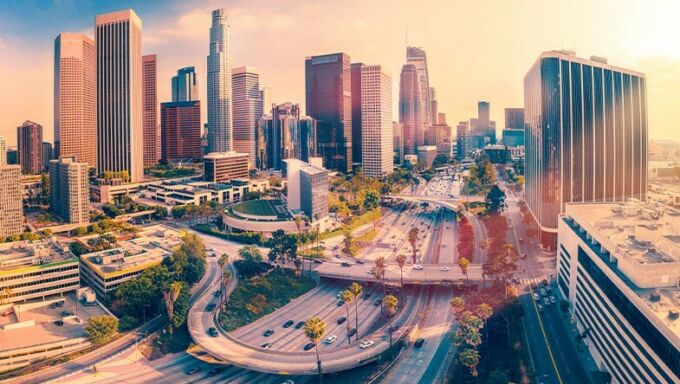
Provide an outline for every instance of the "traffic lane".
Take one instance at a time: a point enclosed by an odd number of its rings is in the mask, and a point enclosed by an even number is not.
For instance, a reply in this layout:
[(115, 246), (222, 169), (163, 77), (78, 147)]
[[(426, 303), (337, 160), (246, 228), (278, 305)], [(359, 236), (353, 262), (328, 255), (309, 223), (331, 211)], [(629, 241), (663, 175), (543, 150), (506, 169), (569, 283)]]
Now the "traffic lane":
[(551, 360), (547, 345), (547, 341), (543, 335), (540, 326), (538, 314), (534, 306), (533, 299), (529, 294), (524, 294), (519, 296), (519, 300), (523, 307), (525, 314), (522, 320), (525, 332), (525, 336), (528, 342), (529, 349), (537, 381), (546, 384), (554, 383), (559, 384), (555, 370)]

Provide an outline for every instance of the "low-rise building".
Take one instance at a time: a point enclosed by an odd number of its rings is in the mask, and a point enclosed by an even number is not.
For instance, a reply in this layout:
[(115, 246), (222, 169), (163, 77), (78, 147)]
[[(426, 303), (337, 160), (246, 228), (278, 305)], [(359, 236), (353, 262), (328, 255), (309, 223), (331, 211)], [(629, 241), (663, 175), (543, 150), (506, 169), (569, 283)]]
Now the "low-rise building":
[(269, 180), (265, 179), (233, 179), (227, 183), (216, 183), (204, 181), (181, 182), (161, 181), (146, 185), (139, 193), (140, 197), (152, 200), (168, 206), (199, 205), (209, 201), (214, 201), (220, 204), (225, 204), (240, 201), (244, 196), (250, 192), (256, 192), (265, 193), (270, 187)]
[(583, 339), (598, 366), (612, 375), (613, 383), (680, 383), (680, 211), (659, 204), (653, 205), (631, 199), (625, 203), (571, 203), (566, 205), (565, 213), (558, 221), (558, 257), (557, 278), (559, 290), (571, 303), (571, 311)]
[(153, 225), (142, 229), (134, 239), (119, 242), (116, 248), (81, 255), (80, 259), (83, 283), (92, 288), (99, 297), (104, 297), (122, 284), (136, 277), (149, 267), (160, 264), (164, 258), (172, 255), (173, 248), (181, 244), (181, 237), (180, 232), (164, 225)]
[(428, 168), (432, 166), (433, 162), (437, 155), (437, 146), (431, 145), (427, 145), (425, 146), (421, 146), (417, 148), (418, 151), (417, 156), (418, 160), (418, 164), (423, 167)]
[(49, 240), (41, 241), (18, 241), (0, 244), (0, 304), (22, 302), (33, 299), (44, 299), (50, 296), (74, 291), (80, 287), (79, 265), (77, 259), (67, 248)]
[(225, 182), (234, 179), (245, 178), (249, 177), (249, 153), (240, 153), (232, 151), (228, 152), (211, 153), (203, 157), (204, 163), (204, 180), (212, 182)]

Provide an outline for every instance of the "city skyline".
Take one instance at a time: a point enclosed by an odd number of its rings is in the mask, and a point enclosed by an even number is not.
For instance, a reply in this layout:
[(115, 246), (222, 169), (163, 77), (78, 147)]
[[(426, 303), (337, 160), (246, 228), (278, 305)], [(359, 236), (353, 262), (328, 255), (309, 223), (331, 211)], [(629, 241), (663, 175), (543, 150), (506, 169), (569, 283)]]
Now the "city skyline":
[[(94, 15), (131, 7), (144, 19), (143, 54), (158, 53), (158, 96), (160, 101), (171, 101), (170, 79), (177, 69), (186, 66), (194, 66), (201, 82), (199, 99), (205, 100), (206, 61), (211, 10), (222, 6), (229, 13), (232, 32), (234, 64), (257, 66), (261, 72), (261, 86), (273, 88), (273, 102), (301, 102), (304, 112), (304, 57), (342, 51), (351, 56), (353, 62), (377, 62), (396, 74), (405, 62), (406, 25), (408, 25), (408, 45), (423, 47), (428, 56), (430, 84), (436, 87), (439, 110), (447, 113), (452, 121), (460, 121), (474, 115), (477, 100), (487, 100), (493, 105), (491, 120), (496, 120), (498, 133), (504, 127), (503, 108), (522, 106), (522, 79), (535, 57), (544, 51), (556, 49), (575, 49), (578, 56), (602, 55), (623, 66), (645, 73), (648, 77), (650, 138), (680, 140), (680, 111), (674, 110), (675, 96), (672, 91), (680, 84), (677, 48), (680, 32), (664, 26), (677, 5), (659, 4), (652, 8), (629, 2), (614, 10), (619, 17), (603, 17), (608, 5), (575, 4), (562, 10), (572, 16), (582, 15), (581, 27), (568, 25), (566, 21), (532, 20), (533, 27), (514, 28), (509, 33), (497, 34), (499, 26), (479, 34), (473, 39), (465, 34), (447, 33), (437, 26), (437, 21), (449, 14), (470, 15), (461, 19), (461, 28), (485, 10), (480, 7), (431, 2), (430, 8), (396, 4), (390, 10), (395, 17), (374, 20), (361, 16), (382, 3), (349, 2), (339, 18), (331, 5), (292, 5), (284, 14), (272, 14), (265, 4), (253, 5), (242, 2), (209, 1), (188, 5), (170, 3), (161, 12), (158, 6), (135, 1), (89, 5), (78, 2), (58, 8), (63, 17), (53, 17), (38, 31), (27, 32), (25, 26), (27, 13), (31, 12), (31, 20), (40, 20), (55, 12), (56, 4), (7, 5), (0, 19), (0, 46), (7, 54), (0, 58), (0, 69), (15, 74), (6, 84), (13, 96), (0, 98), (0, 136), (6, 137), (9, 145), (16, 145), (11, 130), (28, 118), (45, 126), (45, 140), (53, 141), (53, 104), (51, 44), (59, 32), (75, 32), (93, 36)], [(508, 26), (511, 21), (524, 26), (522, 19), (541, 14), (555, 13), (565, 8), (537, 2), (520, 7), (496, 3), (486, 19), (488, 23)], [(351, 22), (352, 28), (341, 36), (310, 34), (290, 28), (298, 17), (315, 14), (314, 25)], [(284, 31), (300, 43), (292, 47), (272, 47), (283, 50), (280, 55), (259, 48)], [(654, 26), (637, 35), (618, 18), (634, 16), (644, 25)], [(370, 40), (360, 38), (371, 26), (380, 26)], [(455, 60), (456, 54), (472, 48), (462, 60)], [(393, 97), (393, 115), (397, 115), (397, 100)], [(517, 17), (504, 17), (503, 8)], [(395, 75), (392, 89), (398, 89), (398, 79)], [(281, 60), (267, 60), (272, 54)], [(203, 105), (203, 121), (208, 118)], [(319, 12), (321, 7), (329, 8), (327, 12)], [(398, 25), (388, 20), (402, 20)], [(540, 36), (534, 32), (542, 27)]]

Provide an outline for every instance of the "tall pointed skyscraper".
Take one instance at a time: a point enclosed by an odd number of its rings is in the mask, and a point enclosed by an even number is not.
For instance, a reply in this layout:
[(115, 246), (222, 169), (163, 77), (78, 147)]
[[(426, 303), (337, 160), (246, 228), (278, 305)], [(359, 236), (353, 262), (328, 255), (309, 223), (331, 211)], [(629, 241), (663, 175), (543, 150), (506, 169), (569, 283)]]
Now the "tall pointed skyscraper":
[(416, 154), (418, 147), (423, 145), (424, 137), (424, 114), (423, 110), (425, 106), (421, 97), (421, 89), (419, 77), (416, 67), (412, 64), (407, 64), (402, 67), (400, 78), (399, 111), (399, 122), (403, 124), (403, 144), (404, 154)]
[(233, 150), (232, 107), (232, 61), (230, 29), (227, 12), (222, 9), (212, 11), (212, 24), (210, 30), (210, 46), (207, 61), (207, 86), (208, 138), (208, 152), (225, 152)]
[(431, 102), (428, 69), (426, 52), (421, 47), (407, 47), (407, 63), (414, 65), (419, 75), (421, 99), (423, 104), (423, 121), (425, 129), (426, 129), (435, 122), (435, 117), (431, 115)]
[(127, 171), (132, 182), (140, 181), (143, 177), (144, 158), (143, 136), (142, 69), (141, 38), (142, 30), (142, 21), (132, 9), (95, 16), (95, 36), (97, 64), (97, 171), (101, 173), (107, 171)]

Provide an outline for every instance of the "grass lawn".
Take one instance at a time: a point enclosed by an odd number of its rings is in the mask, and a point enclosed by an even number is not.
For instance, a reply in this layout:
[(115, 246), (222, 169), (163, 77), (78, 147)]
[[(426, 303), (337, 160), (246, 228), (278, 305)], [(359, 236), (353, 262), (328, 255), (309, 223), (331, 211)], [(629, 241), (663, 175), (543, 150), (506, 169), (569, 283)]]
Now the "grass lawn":
[(307, 292), (316, 286), (315, 281), (305, 275), (299, 277), (295, 277), (295, 271), (281, 268), (277, 268), (263, 276), (257, 276), (239, 283), (229, 299), (227, 310), (220, 316), (220, 324), (224, 330), (228, 332), (252, 322), (284, 306), (293, 299)]
[(251, 200), (242, 202), (233, 206), (233, 209), (239, 212), (247, 214), (262, 216), (276, 216), (277, 213), (268, 200)]
[(321, 239), (325, 239), (341, 235), (343, 234), (346, 229), (352, 231), (361, 226), (365, 224), (370, 223), (374, 220), (378, 220), (381, 216), (381, 212), (380, 207), (371, 211), (369, 211), (359, 216), (351, 218), (350, 223), (344, 226), (333, 231), (321, 233)]

